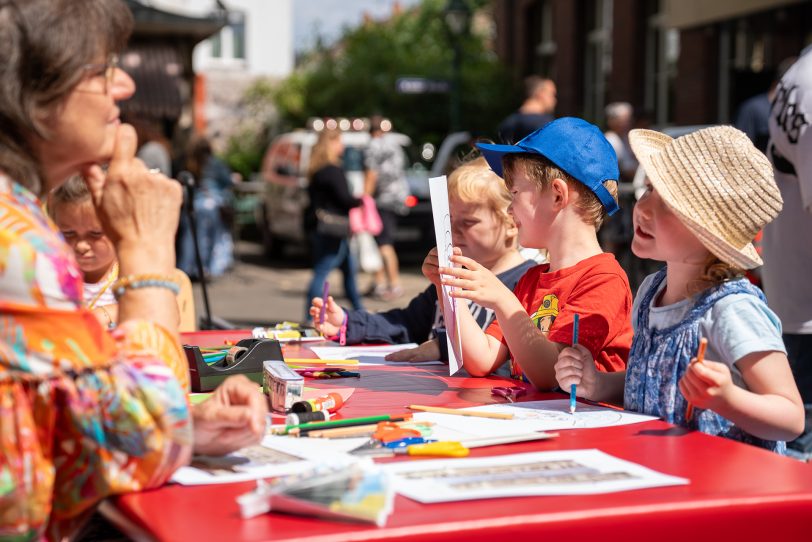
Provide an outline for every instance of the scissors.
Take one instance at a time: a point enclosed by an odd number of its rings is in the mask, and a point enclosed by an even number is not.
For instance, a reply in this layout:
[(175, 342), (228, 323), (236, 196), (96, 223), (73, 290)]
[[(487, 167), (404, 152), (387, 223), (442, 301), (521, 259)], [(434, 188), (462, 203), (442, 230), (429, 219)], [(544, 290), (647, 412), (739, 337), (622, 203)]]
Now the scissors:
[(409, 438), (418, 438), (422, 436), (420, 430), (403, 427), (394, 422), (379, 422), (376, 430), (372, 435), (372, 439), (385, 445), (389, 443), (403, 440)]
[(435, 441), (412, 437), (390, 443), (382, 445), (379, 443), (375, 445), (368, 444), (357, 449), (352, 452), (353, 454), (377, 457), (387, 457), (397, 455), (422, 456), (451, 457), (466, 457), (469, 453), (469, 449), (459, 442), (439, 441)]
[(523, 387), (511, 386), (499, 386), (491, 389), (491, 394), (502, 397), (506, 399), (512, 403), (521, 396), (526, 394), (527, 390)]

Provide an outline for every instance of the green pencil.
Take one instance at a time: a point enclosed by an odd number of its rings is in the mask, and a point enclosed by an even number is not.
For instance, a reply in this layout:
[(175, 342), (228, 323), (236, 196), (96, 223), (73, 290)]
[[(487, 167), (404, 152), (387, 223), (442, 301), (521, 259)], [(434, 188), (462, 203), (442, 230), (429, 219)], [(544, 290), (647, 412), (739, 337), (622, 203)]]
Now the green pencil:
[(306, 433), (313, 430), (336, 428), (372, 424), (380, 422), (395, 421), (403, 421), (411, 418), (411, 414), (394, 416), (390, 415), (382, 415), (334, 420), (318, 422), (313, 422), (296, 425), (287, 425), (275, 434), (297, 434)]

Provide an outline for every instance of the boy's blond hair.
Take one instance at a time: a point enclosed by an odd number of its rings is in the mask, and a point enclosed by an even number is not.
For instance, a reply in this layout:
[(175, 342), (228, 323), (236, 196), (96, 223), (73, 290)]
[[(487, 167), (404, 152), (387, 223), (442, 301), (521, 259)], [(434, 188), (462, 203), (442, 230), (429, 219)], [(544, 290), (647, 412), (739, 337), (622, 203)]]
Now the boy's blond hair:
[(503, 180), (492, 171), (483, 157), (479, 157), (463, 163), (450, 174), (448, 180), (448, 188), (449, 196), (456, 198), (467, 204), (484, 204), (506, 224), (512, 225), (512, 219), (507, 211), (511, 201), (511, 196)]
[(78, 204), (87, 202), (91, 202), (91, 193), (82, 177), (75, 174), (49, 194), (47, 207), (49, 215), (54, 219), (60, 205), (65, 204)]
[[(508, 188), (512, 188), (513, 184), (512, 178), (520, 168), (528, 178), (537, 184), (540, 190), (544, 190), (549, 187), (555, 178), (559, 178), (565, 181), (569, 187), (578, 193), (579, 197), (576, 207), (586, 223), (594, 226), (596, 231), (601, 227), (607, 215), (605, 208), (597, 197), (588, 187), (571, 176), (541, 155), (532, 153), (516, 153), (505, 155), (502, 160), (505, 181)], [(607, 180), (603, 184), (611, 196), (617, 202), (618, 183), (613, 180)]]

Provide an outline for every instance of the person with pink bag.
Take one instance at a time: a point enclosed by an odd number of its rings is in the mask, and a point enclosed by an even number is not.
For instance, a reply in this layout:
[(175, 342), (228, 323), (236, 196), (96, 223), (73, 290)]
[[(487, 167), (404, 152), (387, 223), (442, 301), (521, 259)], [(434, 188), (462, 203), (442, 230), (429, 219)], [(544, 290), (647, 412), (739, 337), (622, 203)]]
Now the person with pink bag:
[(368, 233), (374, 236), (380, 234), (383, 228), (383, 224), (374, 200), (371, 196), (365, 194), (361, 196), (361, 205), (349, 210), (349, 221), (351, 234)]

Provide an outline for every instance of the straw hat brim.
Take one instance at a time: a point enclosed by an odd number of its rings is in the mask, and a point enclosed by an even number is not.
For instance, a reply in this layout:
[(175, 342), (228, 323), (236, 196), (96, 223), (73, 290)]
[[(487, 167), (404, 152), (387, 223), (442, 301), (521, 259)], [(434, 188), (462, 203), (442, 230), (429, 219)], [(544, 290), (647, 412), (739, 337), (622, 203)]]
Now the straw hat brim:
[(692, 218), (687, 210), (683, 210), (683, 204), (675, 195), (671, 188), (671, 183), (676, 182), (674, 175), (669, 174), (667, 166), (661, 161), (655, 159), (673, 139), (667, 135), (656, 131), (639, 129), (631, 132), (629, 136), (630, 144), (635, 155), (645, 171), (651, 183), (668, 207), (679, 217), (681, 221), (703, 244), (706, 248), (723, 261), (738, 268), (749, 269), (761, 266), (763, 262), (752, 243), (747, 243), (743, 246), (735, 246)]

